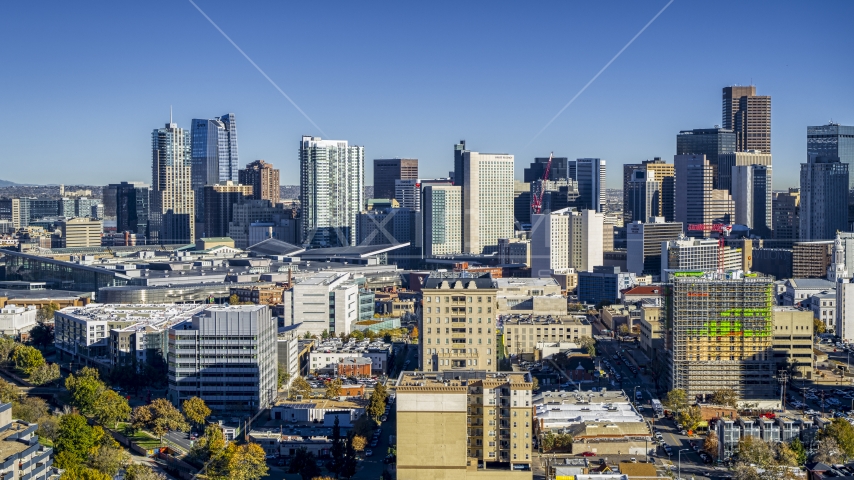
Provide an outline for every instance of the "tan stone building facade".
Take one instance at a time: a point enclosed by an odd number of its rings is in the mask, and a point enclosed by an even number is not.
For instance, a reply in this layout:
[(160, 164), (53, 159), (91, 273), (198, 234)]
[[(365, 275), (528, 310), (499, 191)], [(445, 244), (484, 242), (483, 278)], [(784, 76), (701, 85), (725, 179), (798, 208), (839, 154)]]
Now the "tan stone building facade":
[(452, 373), (429, 373), (407, 372), (402, 375), (397, 385), (397, 478), (401, 480), (442, 479), (531, 479), (533, 429), (532, 384), (528, 373), (493, 373), (482, 371), (465, 371)]
[(436, 273), (427, 278), (422, 288), (423, 300), (419, 321), (419, 350), (422, 371), (482, 370), (497, 371), (497, 348), (495, 320), (497, 314), (496, 285), (490, 274), (462, 276), (458, 273)]
[(549, 343), (577, 342), (581, 337), (588, 337), (592, 338), (591, 325), (583, 316), (562, 315), (564, 316), (545, 316), (510, 318), (504, 319), (504, 344), (507, 355), (522, 355), (533, 354), (538, 345)]
[(792, 307), (779, 306), (773, 308), (772, 314), (773, 328), (773, 335), (772, 346), (774, 358), (780, 366), (792, 365), (797, 376), (811, 378), (814, 366), (813, 349), (813, 314), (811, 310)]

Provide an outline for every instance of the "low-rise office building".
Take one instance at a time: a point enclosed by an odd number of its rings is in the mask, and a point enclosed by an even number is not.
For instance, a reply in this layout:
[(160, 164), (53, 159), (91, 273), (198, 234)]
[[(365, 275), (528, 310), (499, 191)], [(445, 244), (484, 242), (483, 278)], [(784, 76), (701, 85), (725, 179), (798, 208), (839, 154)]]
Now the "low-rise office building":
[(567, 311), (567, 298), (563, 296), (561, 286), (555, 279), (550, 277), (540, 278), (510, 278), (495, 279), (498, 289), (497, 297), (498, 313), (505, 315), (515, 314), (520, 315), (532, 314), (539, 315), (565, 315)]
[(341, 364), (350, 359), (370, 359), (370, 374), (377, 375), (387, 373), (389, 368), (388, 359), (391, 353), (391, 344), (380, 341), (373, 342), (366, 340), (359, 342), (352, 339), (346, 344), (339, 339), (330, 339), (316, 345), (309, 355), (309, 368), (311, 372), (337, 374)]
[(578, 272), (578, 280), (577, 295), (580, 302), (591, 304), (606, 303), (614, 303), (618, 301), (620, 297), (620, 292), (635, 285), (635, 273), (621, 272), (619, 267), (595, 266), (592, 272)]
[(175, 406), (192, 396), (199, 396), (213, 410), (223, 412), (245, 411), (254, 412), (274, 402), (277, 397), (277, 325), (268, 306), (222, 306), (217, 305), (208, 307), (190, 318), (172, 326), (169, 331), (168, 366), (169, 387), (168, 398)]
[(277, 305), (282, 303), (285, 287), (280, 286), (273, 284), (268, 285), (231, 287), (230, 291), (230, 295), (236, 295), (240, 303), (252, 303), (258, 305)]
[(528, 373), (496, 373), (481, 371), (454, 371), (450, 372), (403, 372), (396, 386), (397, 434), (397, 476), (400, 480), (446, 478), (473, 479), (531, 479), (533, 423), (531, 390), (533, 385)]
[(140, 368), (147, 363), (166, 359), (168, 330), (173, 325), (189, 318), (204, 309), (204, 305), (184, 304), (140, 304), (136, 305), (114, 304), (91, 304), (81, 307), (67, 307), (55, 312), (55, 346), (61, 359), (80, 364), (104, 368), (133, 365)]
[(38, 309), (34, 306), (27, 307), (10, 304), (0, 308), (0, 334), (17, 339), (25, 338), (29, 332), (37, 323)]
[(365, 413), (365, 404), (361, 401), (356, 402), (349, 400), (327, 399), (312, 398), (293, 401), (286, 401), (278, 402), (270, 407), (270, 419), (275, 420), (282, 420), (293, 423), (318, 423), (331, 427), (337, 417), (341, 428), (350, 428), (356, 420)]
[(581, 337), (592, 337), (591, 325), (584, 316), (579, 315), (543, 316), (519, 316), (515, 315), (501, 318), (503, 325), (505, 353), (508, 355), (527, 356), (533, 357), (536, 349), (548, 344), (567, 342), (577, 343)]
[(300, 334), (309, 334), (319, 336), (325, 332), (333, 336), (350, 333), (354, 322), (359, 321), (359, 287), (352, 279), (350, 274), (341, 272), (320, 272), (312, 276), (300, 280), (290, 290), (286, 290), (283, 295), (285, 325), (299, 324)]

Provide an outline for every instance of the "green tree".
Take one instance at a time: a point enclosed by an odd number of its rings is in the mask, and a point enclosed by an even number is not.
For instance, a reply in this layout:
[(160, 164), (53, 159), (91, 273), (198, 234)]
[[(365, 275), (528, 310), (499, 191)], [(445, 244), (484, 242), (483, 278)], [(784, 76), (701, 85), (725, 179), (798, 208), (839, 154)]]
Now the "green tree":
[(10, 358), (12, 353), (18, 344), (14, 339), (4, 336), (0, 336), (0, 363), (6, 363)]
[(384, 385), (378, 382), (369, 400), (367, 411), (368, 415), (375, 421), (378, 421), (380, 417), (384, 414), (387, 395), (387, 391)]
[(44, 321), (40, 321), (29, 331), (30, 339), (30, 343), (37, 347), (42, 349), (46, 348), (54, 343), (54, 328), (52, 324), (45, 323)]
[(738, 461), (745, 464), (754, 465), (759, 468), (764, 469), (769, 469), (776, 466), (775, 454), (771, 446), (766, 442), (758, 438), (751, 436), (745, 436), (738, 442)]
[(532, 389), (535, 391), (539, 389), (539, 379), (536, 377), (532, 377), (532, 385), (533, 385)]
[(295, 451), (294, 457), (291, 462), (288, 472), (299, 474), (303, 480), (310, 480), (320, 475), (320, 468), (316, 465), (317, 458), (314, 453), (308, 451), (304, 448), (300, 448)]
[(188, 421), (198, 426), (204, 425), (207, 419), (212, 414), (211, 410), (201, 398), (195, 396), (185, 400), (182, 404), (183, 412)]
[(352, 435), (350, 442), (353, 449), (358, 452), (364, 451), (368, 443), (366, 437), (359, 435)]
[(679, 415), (680, 423), (682, 423), (686, 430), (696, 430), (697, 426), (703, 421), (702, 412), (699, 406), (687, 406)]
[(312, 392), (312, 388), (305, 378), (301, 377), (297, 377), (292, 383), (290, 392), (292, 396), (301, 395), (303, 399), (307, 399), (311, 398)]
[(53, 442), (55, 442), (58, 435), (59, 427), (59, 421), (60, 417), (47, 415), (37, 419), (38, 427), (37, 434), (41, 437), (45, 438)]
[(20, 401), (13, 402), (12, 409), (12, 415), (13, 417), (29, 423), (35, 423), (48, 414), (49, 408), (46, 401), (37, 397), (23, 397)]
[(162, 444), (162, 436), (171, 431), (188, 431), (189, 427), (183, 415), (166, 398), (157, 398), (149, 405), (141, 406), (134, 409), (133, 422), (134, 427), (147, 430), (159, 437)]
[(83, 414), (92, 414), (96, 400), (103, 394), (106, 387), (100, 379), (98, 371), (90, 367), (85, 367), (80, 370), (76, 376), (72, 374), (66, 378), (65, 385), (71, 396), (71, 403), (79, 409)]
[(826, 437), (821, 439), (817, 446), (815, 455), (813, 457), (812, 461), (816, 462), (820, 462), (831, 465), (840, 463), (843, 459), (844, 455), (842, 450), (839, 446), (834, 438), (830, 437)]
[(668, 392), (664, 402), (662, 403), (670, 409), (678, 413), (685, 409), (688, 405), (685, 391), (681, 389), (673, 389)]
[(799, 438), (795, 437), (789, 445), (790, 448), (795, 455), (797, 459), (797, 465), (801, 466), (805, 464), (807, 459), (807, 453), (805, 447)]
[(798, 454), (786, 443), (780, 443), (775, 446), (775, 457), (777, 464), (783, 467), (797, 467), (799, 464)]
[(27, 375), (31, 375), (35, 369), (45, 364), (44, 358), (41, 352), (36, 348), (20, 344), (17, 345), (12, 353), (12, 359), (17, 369)]
[(835, 418), (832, 422), (825, 427), (821, 433), (820, 438), (823, 440), (831, 437), (838, 445), (845, 460), (854, 457), (854, 427), (848, 421), (843, 418)]
[(130, 464), (125, 470), (125, 480), (166, 480), (165, 475), (155, 472), (150, 466), (143, 464)]
[(556, 440), (556, 436), (553, 432), (549, 431), (543, 435), (541, 441), (541, 446), (544, 452), (549, 452), (555, 449)]
[(128, 465), (131, 459), (129, 453), (119, 446), (105, 445), (99, 445), (91, 454), (89, 460), (89, 466), (103, 473), (108, 475), (112, 478), (117, 475), (122, 468)]
[(339, 417), (335, 416), (334, 422), (332, 430), (330, 454), (331, 458), (327, 465), (327, 469), (338, 476), (342, 469), (344, 461), (345, 451), (345, 446), (344, 441), (341, 436), (339, 421)]
[(60, 379), (61, 377), (59, 364), (53, 363), (54, 364), (44, 363), (32, 372), (29, 378), (30, 383), (37, 385), (45, 385)]
[(0, 402), (5, 403), (11, 403), (17, 400), (20, 396), (20, 392), (18, 388), (14, 385), (0, 378)]
[(208, 469), (208, 477), (216, 479), (243, 480), (258, 480), (268, 475), (268, 468), (265, 461), (265, 453), (262, 447), (255, 443), (241, 445), (231, 442)]
[(228, 303), (231, 305), (239, 305), (240, 303), (239, 298), (236, 294), (232, 294), (229, 296)]
[(826, 327), (825, 323), (818, 318), (814, 318), (814, 335), (818, 335), (826, 333)]
[[(61, 475), (60, 480), (112, 480), (113, 477), (96, 469), (87, 467), (83, 465), (76, 464), (72, 466), (67, 467), (63, 467), (67, 469)], [(63, 456), (58, 454), (54, 462), (57, 466), (58, 464), (65, 461), (59, 459)]]
[(60, 418), (58, 431), (55, 443), (55, 447), (57, 454), (55, 461), (58, 468), (70, 468), (82, 464), (86, 459), (90, 450), (96, 444), (96, 440), (93, 430), (82, 415), (76, 414), (66, 414)]
[(205, 434), (192, 446), (191, 455), (202, 463), (206, 463), (210, 459), (217, 457), (222, 453), (225, 447), (225, 438), (222, 430), (217, 424), (209, 424), (205, 429)]
[(354, 330), (351, 334), (351, 338), (355, 339), (356, 341), (360, 341), (364, 340), (365, 336), (364, 332), (363, 332), (359, 330)]
[(718, 458), (719, 441), (718, 437), (714, 431), (710, 431), (705, 440), (703, 444), (703, 450), (714, 459)]
[(54, 319), (54, 315), (56, 311), (60, 310), (60, 306), (54, 302), (50, 302), (38, 309), (37, 316), (37, 320), (42, 323), (45, 322), (52, 322)]
[(714, 390), (712, 397), (714, 402), (720, 405), (727, 406), (732, 408), (736, 408), (739, 400), (738, 394), (734, 389), (730, 388), (722, 388)]
[(114, 429), (118, 422), (127, 420), (131, 414), (131, 408), (126, 398), (123, 397), (113, 390), (109, 389), (105, 389), (102, 395), (96, 399), (95, 403), (92, 410), (96, 420), (103, 425), (111, 425)]
[(585, 351), (591, 357), (596, 355), (596, 342), (594, 338), (583, 336), (578, 339), (577, 342)]
[(330, 399), (336, 398), (336, 397), (340, 396), (341, 390), (343, 383), (340, 379), (336, 379), (326, 384), (325, 398)]

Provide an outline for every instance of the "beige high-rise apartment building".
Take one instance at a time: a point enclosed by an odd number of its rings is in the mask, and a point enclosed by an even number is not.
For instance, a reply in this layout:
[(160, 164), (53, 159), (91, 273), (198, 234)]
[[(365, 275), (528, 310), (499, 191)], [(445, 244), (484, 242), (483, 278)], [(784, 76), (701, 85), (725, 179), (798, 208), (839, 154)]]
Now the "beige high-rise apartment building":
[(774, 358), (780, 368), (786, 368), (788, 364), (793, 366), (796, 373), (803, 378), (811, 377), (814, 365), (813, 344), (814, 315), (811, 310), (798, 308), (790, 306), (775, 306), (772, 311), (773, 329), (773, 340), (772, 347), (774, 351)]
[(429, 275), (422, 288), (423, 303), (420, 313), (419, 329), (420, 333), (419, 348), (422, 371), (461, 371), (470, 369), (497, 371), (497, 346), (495, 324), (497, 313), (497, 285), (489, 273), (476, 276), (468, 274), (439, 272)]
[(750, 86), (732, 86), (723, 88), (722, 103), (723, 129), (731, 129), (736, 133), (737, 151), (759, 150), (766, 153), (771, 153), (771, 96), (756, 96), (756, 86)]
[(59, 222), (58, 226), (62, 236), (61, 241), (63, 248), (89, 247), (100, 247), (103, 230), (103, 226), (101, 221), (83, 217), (64, 220)]
[(252, 186), (252, 198), (259, 200), (270, 200), (274, 205), (280, 201), (280, 181), (279, 170), (263, 160), (257, 160), (248, 164), (245, 168), (238, 171), (239, 184)]
[(170, 122), (163, 128), (155, 129), (152, 134), (152, 183), (150, 194), (149, 230), (151, 243), (168, 244), (193, 243), (195, 239), (195, 224), (194, 219), (195, 197), (191, 181), (191, 137), (188, 131), (178, 127), (176, 123), (172, 123), (170, 117)]
[(436, 373), (406, 372), (402, 374), (396, 386), (397, 420), (397, 479), (404, 480), (531, 479), (533, 430), (532, 383), (528, 372), (497, 373), (474, 371)]
[(463, 217), (463, 252), (481, 254), (485, 246), (497, 246), (499, 238), (510, 238), (514, 236), (514, 156), (506, 154), (482, 154), (477, 152), (465, 151), (462, 157), (464, 168), (464, 178), (462, 183)]

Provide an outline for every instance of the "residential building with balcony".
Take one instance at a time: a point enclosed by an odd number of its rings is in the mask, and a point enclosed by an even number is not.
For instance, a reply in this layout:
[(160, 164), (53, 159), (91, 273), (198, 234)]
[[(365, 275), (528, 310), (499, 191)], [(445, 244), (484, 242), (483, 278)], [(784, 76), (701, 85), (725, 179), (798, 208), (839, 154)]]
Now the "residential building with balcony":
[(420, 337), (418, 345), (422, 371), (468, 370), (472, 369), (493, 371), (497, 370), (497, 348), (495, 319), (497, 314), (497, 286), (490, 274), (454, 273), (436, 272), (429, 275), (422, 286), (423, 306), (420, 311), (419, 326)]
[(527, 372), (499, 373), (473, 370), (453, 372), (403, 372), (396, 385), (397, 435), (397, 478), (403, 480), (445, 478), (472, 479), (531, 479), (533, 432), (532, 380)]
[(32, 424), (18, 420), (12, 418), (12, 403), (2, 403), (0, 407), (0, 477), (9, 480), (54, 480), (60, 477), (61, 471), (52, 466), (53, 462), (53, 448), (41, 445), (35, 432), (38, 428), (38, 424)]

